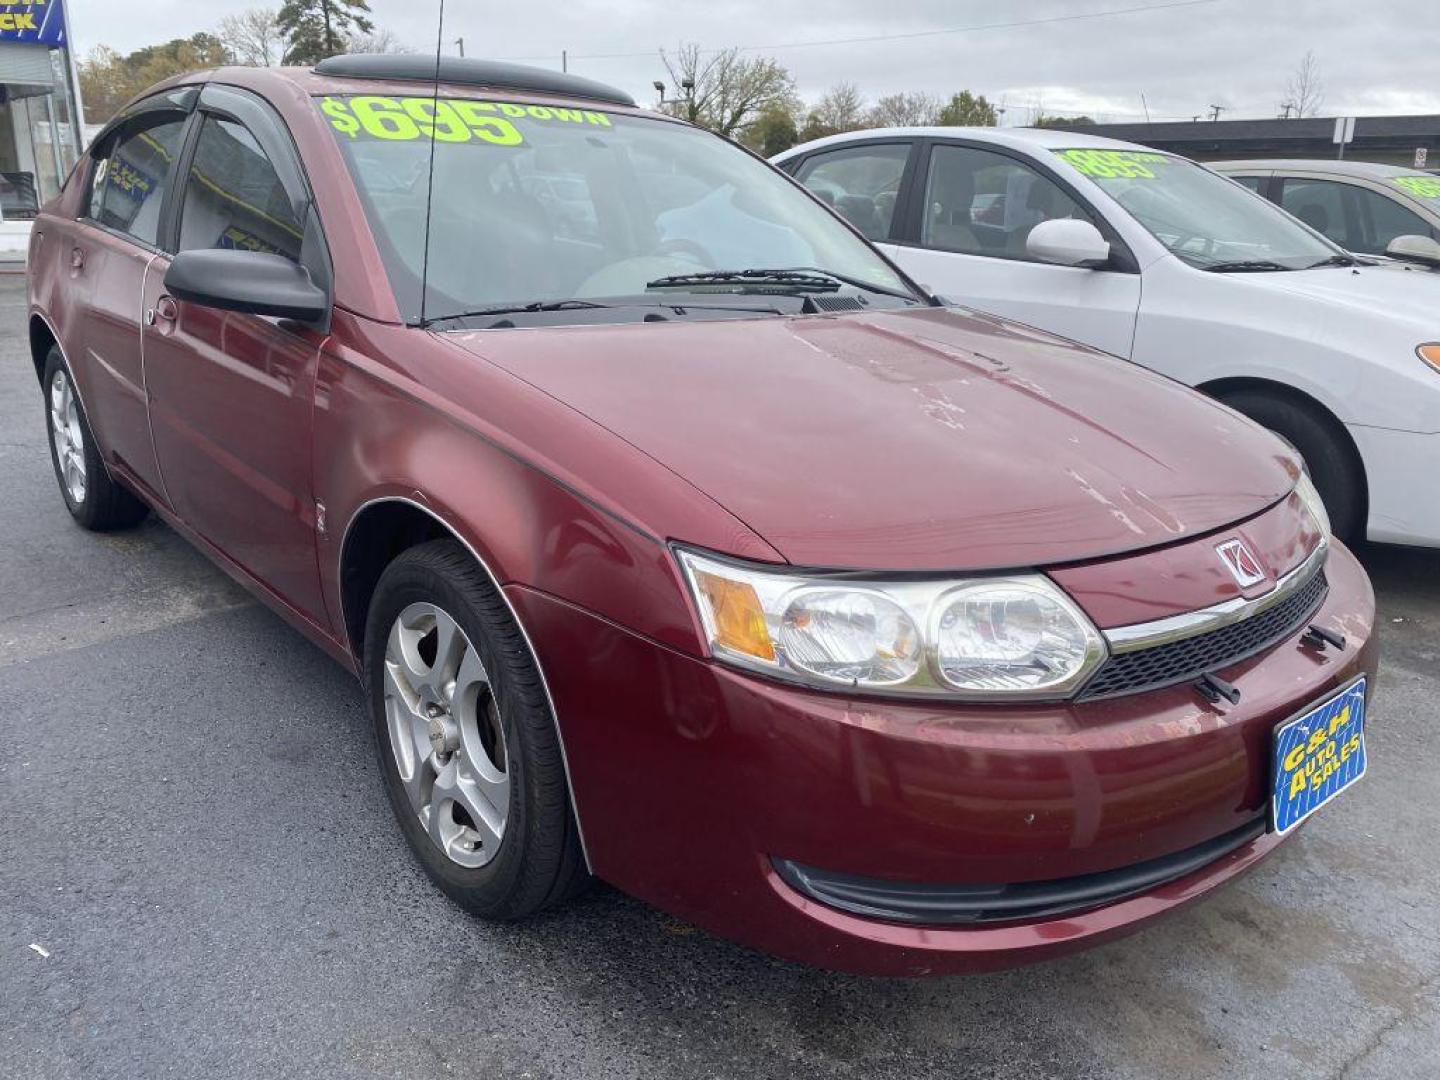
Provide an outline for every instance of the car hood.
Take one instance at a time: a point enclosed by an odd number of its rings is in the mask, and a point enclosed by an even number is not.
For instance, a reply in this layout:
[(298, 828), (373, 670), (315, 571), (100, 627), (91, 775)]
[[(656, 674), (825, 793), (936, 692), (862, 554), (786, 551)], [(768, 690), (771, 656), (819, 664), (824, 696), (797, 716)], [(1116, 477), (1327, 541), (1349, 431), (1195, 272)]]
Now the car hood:
[[(1069, 562), (1162, 544), (1228, 525), (1271, 506), (1293, 487), (1294, 462), (1282, 443), (1247, 420), (1171, 380), (1031, 329), (954, 308), (874, 314), (458, 333), (446, 337), (570, 406), (660, 462), (734, 514), (795, 565), (903, 570), (1020, 567)], [(623, 477), (596, 477), (594, 483), (623, 492)], [(671, 538), (684, 541), (684, 522), (676, 522)]]
[(1354, 267), (1328, 267), (1296, 271), (1247, 274), (1236, 278), (1263, 288), (1320, 300), (1327, 308), (1343, 310), (1348, 319), (1357, 314), (1392, 321), (1400, 318), (1415, 323), (1433, 338), (1437, 332), (1436, 310), (1440, 303), (1440, 272), (1398, 263), (1388, 263), (1374, 266)]

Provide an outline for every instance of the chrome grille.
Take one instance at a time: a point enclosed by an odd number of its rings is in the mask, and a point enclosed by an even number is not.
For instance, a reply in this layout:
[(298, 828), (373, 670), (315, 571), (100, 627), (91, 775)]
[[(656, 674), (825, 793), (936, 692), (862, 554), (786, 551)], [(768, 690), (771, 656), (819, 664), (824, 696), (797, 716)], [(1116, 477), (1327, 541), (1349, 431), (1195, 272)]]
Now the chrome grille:
[(1250, 618), (1192, 637), (1110, 656), (1077, 696), (1082, 701), (1120, 696), (1180, 683), (1224, 668), (1260, 653), (1295, 632), (1313, 616), (1329, 590), (1323, 566), (1287, 599)]

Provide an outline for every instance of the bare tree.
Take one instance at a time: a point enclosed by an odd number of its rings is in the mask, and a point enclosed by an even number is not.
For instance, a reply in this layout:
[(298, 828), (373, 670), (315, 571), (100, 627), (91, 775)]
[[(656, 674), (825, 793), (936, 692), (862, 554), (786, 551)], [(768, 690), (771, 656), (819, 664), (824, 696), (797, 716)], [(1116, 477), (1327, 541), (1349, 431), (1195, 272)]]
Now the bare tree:
[(924, 93), (906, 93), (902, 92), (881, 97), (870, 111), (868, 119), (870, 127), (884, 127), (927, 126), (936, 124), (942, 105), (938, 98)]
[(407, 44), (392, 30), (384, 26), (369, 32), (352, 33), (347, 37), (346, 52), (354, 54), (408, 54), (416, 51)]
[(1316, 115), (1324, 102), (1325, 92), (1317, 60), (1313, 51), (1307, 51), (1292, 74), (1286, 85), (1287, 103), (1293, 105), (1296, 118), (1302, 118)]
[(867, 126), (868, 115), (863, 98), (856, 87), (849, 83), (841, 83), (833, 87), (823, 95), (810, 111), (801, 135), (802, 142), (830, 135), (860, 129)]
[(285, 37), (278, 24), (278, 11), (271, 9), (253, 8), (239, 14), (225, 17), (220, 23), (218, 37), (234, 56), (237, 63), (263, 68), (283, 63), (286, 47)]
[(661, 49), (661, 58), (669, 76), (669, 91), (674, 97), (666, 107), (671, 113), (706, 127), (728, 137), (739, 137), (761, 112), (772, 107), (792, 109), (797, 105), (793, 80), (787, 69), (771, 58), (759, 57), (746, 58), (735, 48), (707, 54), (694, 44), (684, 44), (673, 55)]

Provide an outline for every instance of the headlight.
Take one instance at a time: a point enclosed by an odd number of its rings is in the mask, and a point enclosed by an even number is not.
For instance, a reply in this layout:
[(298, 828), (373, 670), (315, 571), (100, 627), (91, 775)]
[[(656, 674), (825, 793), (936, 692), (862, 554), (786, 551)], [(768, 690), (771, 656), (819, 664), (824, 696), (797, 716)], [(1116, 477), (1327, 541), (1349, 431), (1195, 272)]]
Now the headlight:
[(852, 573), (816, 575), (757, 567), (676, 549), (697, 606), (712, 655), (724, 663), (829, 689), (973, 699), (1066, 698), (1075, 692), (1105, 657), (1103, 638), (1077, 606), (1043, 575), (1023, 575), (923, 581), (868, 578)]
[(1323, 500), (1314, 485), (1308, 473), (1302, 472), (1294, 491), (1314, 519), (1324, 539), (1328, 540), (1331, 536), (1331, 524)]
[(1435, 370), (1440, 372), (1440, 344), (1431, 343), (1418, 346), (1416, 351), (1421, 360)]

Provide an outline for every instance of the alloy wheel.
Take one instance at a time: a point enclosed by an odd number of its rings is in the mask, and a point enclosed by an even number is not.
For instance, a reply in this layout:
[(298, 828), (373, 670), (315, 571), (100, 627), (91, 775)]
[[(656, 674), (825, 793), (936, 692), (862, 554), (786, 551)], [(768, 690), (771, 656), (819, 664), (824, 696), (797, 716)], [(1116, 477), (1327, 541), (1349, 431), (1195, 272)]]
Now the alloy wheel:
[(411, 807), (431, 840), (453, 863), (468, 868), (483, 866), (495, 857), (503, 840), (509, 805), (510, 781), (504, 731), (489, 676), (477, 650), (453, 617), (434, 604), (421, 602), (405, 607), (392, 625), (385, 648), (384, 701), (391, 752)]
[(50, 385), (49, 401), (52, 440), (63, 484), (72, 503), (77, 506), (84, 502), (87, 490), (87, 478), (83, 429), (81, 425), (77, 396), (67, 372), (62, 367), (55, 372)]

